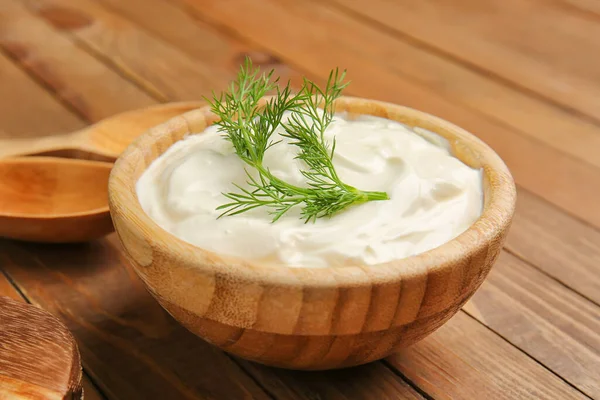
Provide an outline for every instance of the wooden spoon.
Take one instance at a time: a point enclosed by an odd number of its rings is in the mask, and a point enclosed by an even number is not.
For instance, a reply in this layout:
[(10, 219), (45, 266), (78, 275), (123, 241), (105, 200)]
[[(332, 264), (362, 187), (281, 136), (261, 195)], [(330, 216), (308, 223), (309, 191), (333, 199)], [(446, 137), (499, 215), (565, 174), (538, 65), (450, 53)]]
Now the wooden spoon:
[(130, 111), (113, 116), (81, 130), (65, 134), (34, 138), (22, 138), (0, 139), (0, 157), (5, 157), (29, 155), (58, 155), (107, 161), (114, 161), (133, 140), (150, 128), (188, 111), (201, 107), (205, 104), (201, 102), (179, 102), (153, 106), (142, 109)]
[(88, 241), (110, 233), (113, 229), (108, 207), (107, 184), (112, 164), (107, 162), (78, 160), (50, 157), (0, 158), (0, 237), (31, 241), (60, 243)]
[(73, 400), (82, 398), (82, 370), (78, 348), (72, 335), (62, 322), (48, 312), (31, 305), (22, 303), (7, 297), (0, 297), (0, 399), (27, 400), (36, 399), (59, 400)]

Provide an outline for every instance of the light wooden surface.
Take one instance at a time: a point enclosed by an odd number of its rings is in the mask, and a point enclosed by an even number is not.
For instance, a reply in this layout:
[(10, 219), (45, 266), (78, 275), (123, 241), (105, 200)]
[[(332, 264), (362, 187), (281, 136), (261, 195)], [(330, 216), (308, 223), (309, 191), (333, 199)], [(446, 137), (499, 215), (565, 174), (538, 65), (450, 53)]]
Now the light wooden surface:
[[(434, 1), (292, 0), (0, 0), (0, 130), (12, 137), (40, 136), (73, 131), (116, 113), (164, 101), (197, 100), (210, 89), (221, 89), (245, 54), (295, 80), (303, 74), (318, 80), (333, 66), (347, 67), (352, 82), (348, 93), (403, 104), (436, 114), (478, 135), (498, 151), (517, 180), (519, 196), (515, 218), (503, 252), (484, 284), (462, 311), (427, 339), (380, 362), (348, 370), (315, 374), (279, 370), (232, 358), (210, 347), (180, 327), (155, 302), (126, 263), (114, 236), (87, 245), (53, 246), (0, 241), (0, 268), (32, 303), (40, 305), (66, 321), (78, 341), (85, 369), (94, 382), (84, 387), (98, 388), (93, 398), (124, 399), (206, 398), (357, 399), (433, 398), (438, 399), (600, 399), (600, 352), (598, 322), (600, 315), (600, 195), (598, 87), (598, 7), (591, 0)], [(11, 286), (0, 278), (0, 291)]]

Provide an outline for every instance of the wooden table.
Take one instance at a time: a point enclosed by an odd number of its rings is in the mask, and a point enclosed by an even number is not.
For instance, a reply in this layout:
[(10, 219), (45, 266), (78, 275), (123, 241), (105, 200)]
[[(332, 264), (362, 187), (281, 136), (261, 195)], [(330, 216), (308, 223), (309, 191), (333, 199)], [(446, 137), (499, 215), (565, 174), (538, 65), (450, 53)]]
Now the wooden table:
[(297, 82), (304, 75), (321, 81), (332, 66), (348, 67), (352, 94), (409, 105), (441, 116), (472, 131), (496, 149), (510, 167), (520, 188), (517, 212), (506, 248), (484, 285), (459, 314), (429, 338), (385, 360), (349, 370), (315, 373), (277, 370), (230, 357), (198, 339), (174, 322), (149, 296), (124, 259), (115, 236), (82, 245), (39, 245), (0, 241), (0, 293), (37, 304), (63, 319), (77, 338), (84, 362), (86, 399), (402, 399), (600, 399), (600, 3), (592, 0), (17, 0), (0, 0), (0, 128), (6, 136), (44, 135), (74, 130), (116, 113), (160, 102), (196, 99), (224, 87), (248, 53), (259, 64)]

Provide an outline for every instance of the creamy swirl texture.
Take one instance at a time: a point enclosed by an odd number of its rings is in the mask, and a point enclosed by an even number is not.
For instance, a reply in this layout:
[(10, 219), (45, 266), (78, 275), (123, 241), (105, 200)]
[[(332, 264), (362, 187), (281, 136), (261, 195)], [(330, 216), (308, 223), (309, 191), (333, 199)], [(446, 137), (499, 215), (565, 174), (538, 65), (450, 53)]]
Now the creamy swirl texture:
[[(201, 134), (190, 136), (176, 143), (150, 165), (137, 182), (137, 192), (142, 208), (163, 229), (192, 244), (218, 254), (234, 256), (262, 263), (295, 267), (331, 267), (355, 264), (377, 264), (407, 257), (435, 248), (459, 235), (475, 222), (483, 210), (482, 171), (470, 168), (452, 155), (445, 140), (427, 131), (407, 127), (397, 122), (369, 116), (349, 117), (337, 115), (325, 133), (328, 140), (336, 137), (335, 168), (343, 181), (362, 190), (386, 191), (391, 200), (374, 201), (351, 207), (330, 218), (320, 218), (314, 223), (305, 223), (299, 217), (299, 210), (292, 210), (274, 224), (265, 208), (261, 207), (239, 215), (217, 218), (220, 212), (215, 209), (228, 200), (221, 193), (237, 191), (233, 184), (245, 186), (244, 164), (236, 155), (231, 144), (212, 125)], [(276, 132), (274, 139), (283, 141), (268, 150), (264, 162), (273, 174), (291, 183), (305, 187), (305, 180), (300, 171), (301, 161), (294, 159), (297, 150)]]

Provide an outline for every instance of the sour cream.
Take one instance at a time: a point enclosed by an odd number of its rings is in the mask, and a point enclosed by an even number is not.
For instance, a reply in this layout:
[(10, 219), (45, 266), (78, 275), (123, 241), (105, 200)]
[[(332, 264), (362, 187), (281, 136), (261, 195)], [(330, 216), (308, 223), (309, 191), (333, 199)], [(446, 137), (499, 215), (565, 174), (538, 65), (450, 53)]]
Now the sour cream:
[[(143, 210), (162, 228), (183, 240), (214, 253), (239, 257), (259, 263), (295, 267), (332, 267), (356, 264), (373, 265), (403, 258), (433, 249), (456, 237), (476, 221), (481, 214), (483, 205), (482, 172), (469, 167), (453, 156), (446, 141), (433, 133), (416, 128), (412, 129), (394, 121), (368, 116), (350, 118), (344, 115), (337, 115), (325, 134), (328, 140), (336, 139), (334, 163), (338, 174), (344, 182), (362, 190), (387, 192), (391, 200), (370, 202), (348, 208), (330, 218), (320, 218), (314, 223), (305, 223), (299, 217), (299, 209), (293, 210), (274, 223), (265, 208), (261, 207), (239, 215), (217, 218), (221, 212), (215, 209), (228, 201), (221, 193), (238, 192), (234, 184), (244, 187), (247, 179), (242, 161), (237, 157), (231, 144), (212, 126), (200, 134), (190, 136), (176, 143), (150, 165), (137, 182), (137, 194)], [(307, 185), (300, 169), (305, 167), (295, 157), (298, 149), (278, 134), (284, 131), (280, 127), (273, 139), (282, 141), (267, 151), (264, 162), (274, 175), (299, 186)]]

